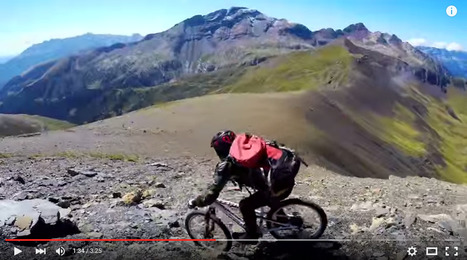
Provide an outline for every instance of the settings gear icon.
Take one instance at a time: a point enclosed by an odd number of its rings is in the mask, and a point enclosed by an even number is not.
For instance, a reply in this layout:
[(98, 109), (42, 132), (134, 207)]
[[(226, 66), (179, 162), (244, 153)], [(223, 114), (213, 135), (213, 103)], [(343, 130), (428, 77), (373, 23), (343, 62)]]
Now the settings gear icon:
[(417, 249), (413, 246), (412, 246), (408, 248), (407, 252), (409, 256), (416, 256), (417, 252)]

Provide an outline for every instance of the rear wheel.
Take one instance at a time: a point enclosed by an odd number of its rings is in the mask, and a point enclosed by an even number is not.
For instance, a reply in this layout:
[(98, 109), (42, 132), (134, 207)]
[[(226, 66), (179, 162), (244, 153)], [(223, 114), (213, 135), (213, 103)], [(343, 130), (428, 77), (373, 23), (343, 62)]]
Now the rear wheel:
[(266, 222), (272, 236), (278, 239), (317, 239), (323, 234), (327, 226), (327, 217), (323, 209), (315, 203), (303, 201), (299, 199), (289, 199), (281, 202), (278, 207), (272, 208), (268, 213)]
[(198, 211), (193, 211), (187, 215), (185, 222), (185, 226), (189, 236), (193, 239), (215, 239), (218, 241), (195, 241), (195, 244), (202, 247), (219, 251), (228, 251), (232, 248), (231, 234), (227, 227), (221, 221), (210, 216), (207, 218), (206, 212)]

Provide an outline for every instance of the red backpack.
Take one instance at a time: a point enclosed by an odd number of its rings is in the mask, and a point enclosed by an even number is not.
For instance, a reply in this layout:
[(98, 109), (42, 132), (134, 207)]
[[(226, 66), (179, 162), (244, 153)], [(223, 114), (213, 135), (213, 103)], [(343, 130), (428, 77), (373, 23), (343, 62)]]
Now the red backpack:
[(283, 154), (283, 152), (281, 149), (274, 147), (270, 145), (262, 138), (258, 136), (247, 134), (238, 134), (234, 140), (230, 149), (230, 157), (234, 159), (236, 163), (244, 167), (251, 168), (268, 167), (267, 159), (272, 159), (279, 160)]

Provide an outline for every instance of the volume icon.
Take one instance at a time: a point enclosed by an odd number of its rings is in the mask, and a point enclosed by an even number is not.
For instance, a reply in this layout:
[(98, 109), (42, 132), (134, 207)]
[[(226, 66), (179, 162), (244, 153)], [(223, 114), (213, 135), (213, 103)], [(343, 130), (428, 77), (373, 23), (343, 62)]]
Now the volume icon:
[(65, 255), (65, 249), (62, 247), (61, 247), (57, 249), (56, 252), (58, 255), (63, 256)]

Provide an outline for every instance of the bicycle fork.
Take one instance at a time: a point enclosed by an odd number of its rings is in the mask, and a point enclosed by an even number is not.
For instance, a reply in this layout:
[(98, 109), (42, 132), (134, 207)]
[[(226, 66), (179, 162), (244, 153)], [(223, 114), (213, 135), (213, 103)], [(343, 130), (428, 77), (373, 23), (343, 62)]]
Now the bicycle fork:
[(209, 239), (213, 237), (212, 231), (213, 232), (215, 228), (214, 221), (211, 220), (211, 216), (215, 217), (215, 208), (212, 208), (210, 207), (207, 212), (205, 216), (205, 229), (204, 238), (205, 238)]

